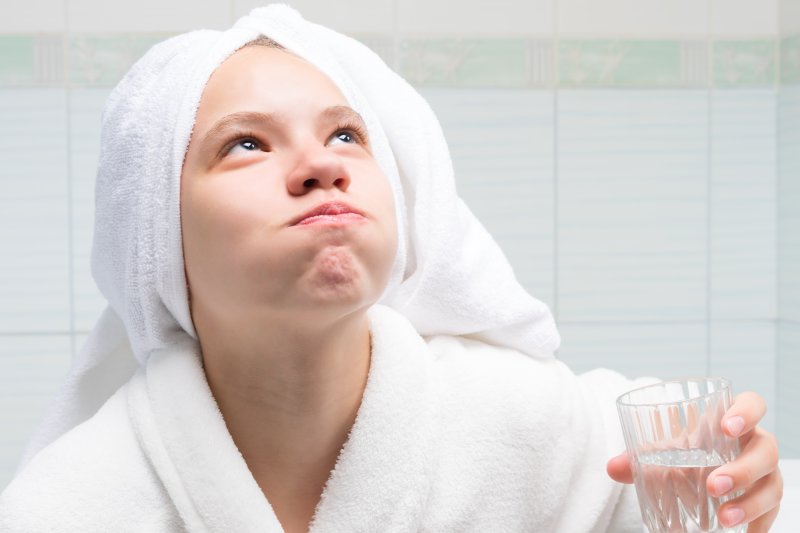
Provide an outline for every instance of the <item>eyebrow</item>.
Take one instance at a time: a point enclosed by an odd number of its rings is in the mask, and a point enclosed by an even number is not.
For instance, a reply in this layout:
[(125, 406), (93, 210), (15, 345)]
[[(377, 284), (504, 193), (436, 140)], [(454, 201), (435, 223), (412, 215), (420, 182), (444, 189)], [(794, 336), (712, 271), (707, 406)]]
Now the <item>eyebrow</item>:
[[(235, 112), (222, 118), (210, 128), (201, 141), (201, 147), (205, 148), (213, 146), (219, 138), (223, 137), (226, 131), (237, 125), (268, 126), (274, 126), (284, 121), (280, 113), (265, 113), (253, 111)], [(361, 126), (366, 133), (367, 128), (361, 115), (348, 106), (337, 105), (326, 108), (318, 115), (317, 124), (342, 120), (352, 121)]]

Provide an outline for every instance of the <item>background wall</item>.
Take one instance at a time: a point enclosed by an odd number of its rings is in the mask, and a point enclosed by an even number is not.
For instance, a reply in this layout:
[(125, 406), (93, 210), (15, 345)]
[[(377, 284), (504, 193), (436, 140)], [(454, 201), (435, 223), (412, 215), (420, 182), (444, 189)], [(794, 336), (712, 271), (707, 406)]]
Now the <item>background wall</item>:
[[(504, 248), (524, 286), (553, 309), (564, 341), (558, 355), (578, 373), (602, 365), (633, 377), (714, 374), (730, 377), (737, 391), (752, 389), (766, 397), (770, 409), (762, 425), (778, 433), (783, 457), (800, 457), (800, 149), (800, 0), (498, 0), (490, 11), (480, 0), (461, 0), (456, 11), (448, 0), (343, 0), (338, 2), (288, 1), (307, 18), (361, 39), (420, 90), (438, 114), (450, 144), (460, 193)], [(222, 30), (259, 3), (242, 0), (29, 0), (4, 3), (0, 10), (0, 425), (0, 488), (6, 485), (25, 443), (104, 304), (89, 274), (93, 208), (93, 183), (99, 147), (100, 112), (111, 87), (149, 46), (174, 34), (203, 27)]]
[(783, 448), (784, 455), (800, 457), (800, 388), (797, 383), (800, 378), (800, 0), (780, 0), (780, 85), (778, 103), (778, 287), (777, 351), (776, 355), (778, 436), (784, 440)]

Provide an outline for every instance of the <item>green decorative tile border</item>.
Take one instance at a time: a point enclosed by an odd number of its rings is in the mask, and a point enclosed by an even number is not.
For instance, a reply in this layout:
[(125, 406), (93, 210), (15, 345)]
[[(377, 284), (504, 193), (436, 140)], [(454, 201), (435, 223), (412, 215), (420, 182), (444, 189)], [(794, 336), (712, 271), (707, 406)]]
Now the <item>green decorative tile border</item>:
[(74, 35), (69, 37), (69, 51), (68, 80), (70, 87), (111, 87), (115, 85), (135, 62), (153, 45), (172, 36), (174, 34), (125, 34), (121, 35)]
[[(781, 83), (800, 83), (800, 35), (778, 39), (715, 41), (711, 47), (707, 40), (634, 40), (491, 38), (434, 38), (412, 37), (395, 40), (392, 36), (380, 34), (353, 35), (368, 46), (416, 87), (579, 88), (637, 88), (774, 87), (780, 74)], [(154, 44), (175, 34), (142, 34), (58, 34), (0, 35), (0, 87), (60, 86), (77, 87), (111, 87)]]
[(518, 87), (527, 86), (529, 81), (529, 47), (526, 39), (473, 39), (449, 38), (447, 39), (416, 39), (402, 40), (400, 46), (399, 73), (412, 84), (416, 86), (480, 87), (485, 86)]
[(778, 46), (777, 40), (752, 40), (750, 41), (715, 41), (713, 53), (714, 59), (714, 87), (757, 87), (772, 86), (777, 84)]
[(23, 86), (21, 87), (63, 85), (64, 79), (64, 71), (63, 67), (64, 55), (63, 36), (59, 34), (38, 34), (36, 35), (0, 35), (0, 86), (6, 87)]
[(613, 40), (560, 40), (558, 48), (558, 87), (617, 87), (622, 88), (675, 87), (703, 87), (707, 85), (707, 55), (703, 41), (681, 42), (677, 41)]
[(785, 37), (780, 42), (781, 74), (781, 84), (786, 85), (800, 85), (800, 34)]
[(5, 35), (0, 37), (0, 82), (4, 85), (24, 84), (27, 85), (32, 83), (34, 78), (33, 68), (34, 64), (34, 37), (30, 36)]

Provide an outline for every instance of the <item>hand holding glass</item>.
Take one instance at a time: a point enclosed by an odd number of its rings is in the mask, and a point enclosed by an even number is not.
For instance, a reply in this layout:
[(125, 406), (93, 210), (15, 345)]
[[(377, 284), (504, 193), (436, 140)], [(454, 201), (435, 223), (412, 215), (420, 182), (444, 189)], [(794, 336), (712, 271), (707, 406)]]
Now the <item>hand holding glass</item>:
[(717, 510), (722, 503), (739, 496), (742, 492), (736, 492), (717, 498), (708, 495), (706, 481), (710, 473), (723, 464), (736, 458), (739, 452), (738, 439), (733, 439), (723, 434), (721, 420), (732, 403), (731, 387), (727, 380), (719, 378), (689, 378), (681, 380), (663, 382), (630, 391), (617, 399), (617, 406), (622, 426), (643, 520), (650, 533), (746, 532), (746, 524), (731, 528), (721, 526), (717, 518)]

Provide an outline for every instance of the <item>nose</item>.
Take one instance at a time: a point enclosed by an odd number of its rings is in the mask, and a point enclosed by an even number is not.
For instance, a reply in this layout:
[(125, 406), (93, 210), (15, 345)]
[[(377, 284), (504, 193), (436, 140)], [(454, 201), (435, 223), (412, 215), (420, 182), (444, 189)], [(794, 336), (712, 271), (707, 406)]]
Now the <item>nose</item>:
[(306, 146), (295, 167), (289, 174), (287, 178), (287, 187), (290, 193), (295, 196), (301, 196), (316, 188), (330, 189), (337, 188), (342, 191), (346, 191), (351, 182), (351, 178), (341, 158), (329, 148), (312, 141)]

